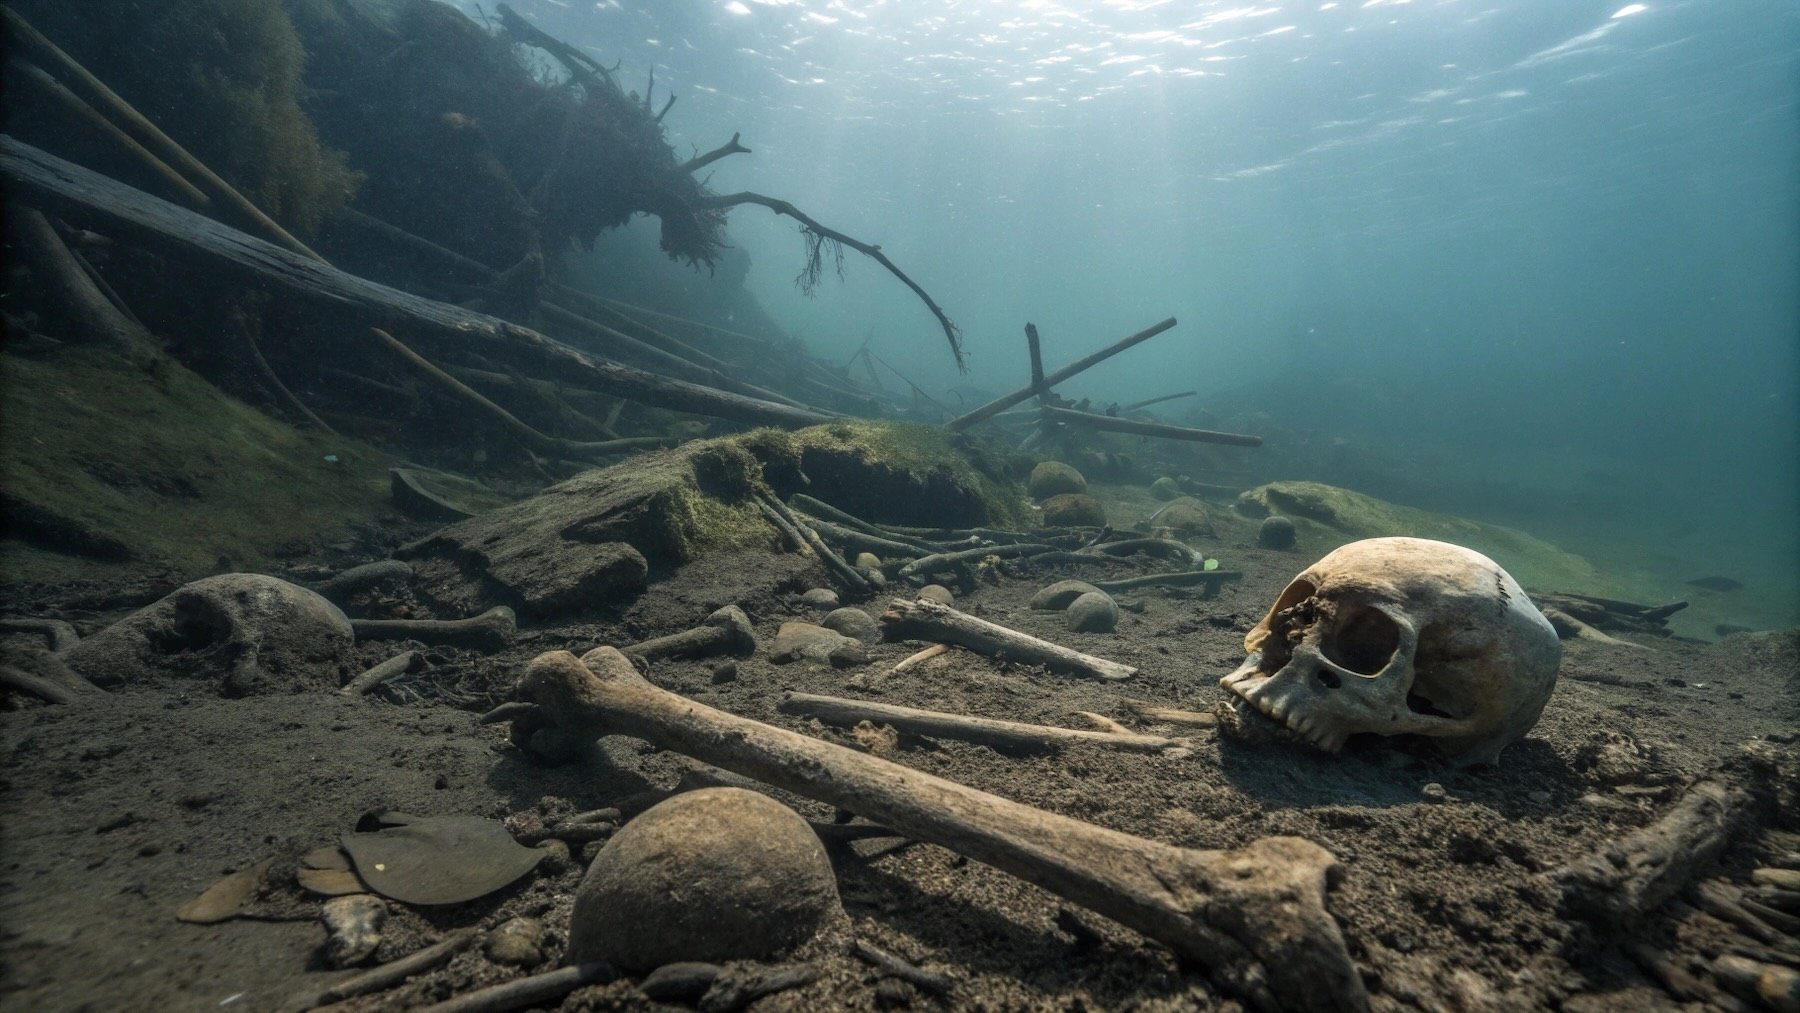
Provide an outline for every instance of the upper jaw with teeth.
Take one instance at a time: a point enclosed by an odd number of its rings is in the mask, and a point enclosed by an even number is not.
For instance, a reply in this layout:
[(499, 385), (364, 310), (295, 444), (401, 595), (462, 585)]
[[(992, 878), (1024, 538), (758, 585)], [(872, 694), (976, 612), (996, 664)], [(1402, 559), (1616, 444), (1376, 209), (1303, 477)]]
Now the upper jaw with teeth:
[(1317, 715), (1293, 705), (1287, 695), (1276, 690), (1276, 679), (1256, 669), (1254, 655), (1244, 666), (1222, 678), (1220, 684), (1230, 695), (1226, 700), (1241, 719), (1253, 713), (1265, 717), (1282, 731), (1322, 751), (1334, 753), (1342, 748), (1347, 735)]

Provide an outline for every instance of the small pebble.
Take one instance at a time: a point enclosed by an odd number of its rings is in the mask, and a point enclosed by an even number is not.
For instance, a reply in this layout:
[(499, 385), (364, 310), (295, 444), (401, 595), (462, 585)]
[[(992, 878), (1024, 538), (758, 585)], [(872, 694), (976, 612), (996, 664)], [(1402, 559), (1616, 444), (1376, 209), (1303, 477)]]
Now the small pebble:
[(840, 605), (840, 598), (836, 592), (828, 588), (812, 588), (801, 595), (801, 602), (811, 607), (833, 609)]
[(915, 598), (931, 601), (946, 605), (954, 605), (955, 595), (947, 588), (938, 584), (931, 584), (925, 586), (918, 591)]
[(532, 966), (542, 961), (542, 942), (545, 932), (543, 924), (535, 919), (520, 917), (515, 917), (497, 926), (487, 934), (484, 943), (484, 951), (488, 959), (495, 963), (522, 966)]
[(1434, 803), (1446, 803), (1454, 800), (1442, 784), (1435, 782), (1430, 782), (1423, 786), (1420, 793), (1422, 798), (1426, 801)]
[(716, 685), (735, 681), (738, 677), (738, 664), (734, 661), (726, 661), (713, 668), (711, 675), (711, 682)]
[(1112, 632), (1116, 627), (1119, 611), (1117, 605), (1109, 595), (1099, 591), (1092, 591), (1078, 596), (1066, 609), (1066, 620), (1070, 629), (1077, 632), (1101, 633)]

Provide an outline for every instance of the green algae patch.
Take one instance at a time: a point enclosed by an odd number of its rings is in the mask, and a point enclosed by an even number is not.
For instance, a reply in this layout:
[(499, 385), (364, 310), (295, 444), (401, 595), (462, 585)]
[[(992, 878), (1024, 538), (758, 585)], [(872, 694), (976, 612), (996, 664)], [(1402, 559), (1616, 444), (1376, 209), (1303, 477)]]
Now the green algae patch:
[(170, 358), (157, 358), (147, 372), (99, 349), (70, 348), (45, 357), (0, 356), (0, 483), (3, 487), (7, 537), (0, 544), (0, 557), (10, 581), (55, 580), (168, 571), (194, 577), (226, 567), (253, 569), (352, 526), (371, 522), (388, 507), (388, 461), (370, 447), (315, 430), (298, 430), (222, 393)]
[(1514, 529), (1387, 502), (1357, 492), (1316, 482), (1285, 481), (1267, 484), (1240, 494), (1238, 511), (1253, 516), (1283, 515), (1294, 521), (1296, 528), (1336, 537), (1341, 543), (1365, 538), (1404, 535), (1449, 542), (1477, 550), (1495, 560), (1527, 589), (1607, 595), (1619, 590), (1586, 559)]

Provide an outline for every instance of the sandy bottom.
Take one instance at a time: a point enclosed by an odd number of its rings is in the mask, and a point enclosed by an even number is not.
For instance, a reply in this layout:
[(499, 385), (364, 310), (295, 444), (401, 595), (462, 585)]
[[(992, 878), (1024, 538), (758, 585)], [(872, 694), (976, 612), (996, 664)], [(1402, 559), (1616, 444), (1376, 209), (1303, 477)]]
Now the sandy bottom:
[[(76, 706), (42, 706), (0, 715), (5, 758), (0, 896), (0, 1007), (21, 1010), (278, 1009), (348, 976), (324, 966), (317, 901), (293, 882), (295, 860), (380, 810), (501, 817), (615, 807), (674, 784), (692, 762), (626, 738), (606, 738), (586, 762), (551, 769), (531, 764), (506, 744), (504, 727), (476, 723), (532, 656), (685, 628), (717, 606), (735, 601), (751, 615), (766, 645), (784, 619), (820, 617), (798, 598), (823, 575), (798, 556), (756, 554), (696, 562), (607, 621), (526, 631), (509, 651), (492, 657), (435, 647), (403, 700), (313, 694), (222, 699), (215, 674), (129, 688)], [(1665, 813), (1686, 785), (1758, 738), (1792, 744), (1798, 727), (1796, 634), (1737, 634), (1714, 645), (1658, 640), (1651, 650), (1570, 642), (1559, 683), (1539, 726), (1491, 767), (1459, 770), (1380, 742), (1328, 757), (1297, 746), (1247, 745), (1194, 729), (1192, 754), (1178, 758), (1079, 747), (1041, 756), (1008, 756), (961, 742), (903, 743), (888, 758), (1033, 806), (1179, 846), (1229, 849), (1268, 835), (1299, 835), (1330, 849), (1345, 868), (1329, 902), (1378, 1009), (1657, 1009), (1677, 1004), (1626, 955), (1625, 943), (1648, 942), (1685, 966), (1743, 941), (1719, 921), (1677, 902), (1622, 930), (1598, 930), (1561, 914), (1546, 873)], [(959, 1008), (1231, 1008), (1205, 973), (1138, 935), (1036, 887), (935, 846), (886, 840), (835, 849), (833, 858), (853, 933), (955, 982), (944, 1000), (879, 977), (839, 945), (817, 945), (800, 954), (818, 971), (813, 983), (759, 1000), (759, 1010), (943, 1004)], [(1123, 698), (1207, 711), (1219, 696), (1218, 678), (1241, 661), (1243, 635), (1311, 554), (1271, 552), (1229, 539), (1215, 550), (1246, 574), (1217, 595), (1147, 589), (1113, 634), (1070, 634), (1057, 614), (1030, 611), (1030, 594), (1055, 579), (1105, 574), (1019, 567), (958, 599), (964, 610), (1142, 670), (1128, 683), (1085, 682), (956, 650), (886, 681), (878, 695), (847, 687), (858, 671), (744, 660), (733, 681), (715, 682), (711, 661), (658, 663), (649, 672), (655, 684), (724, 710), (847, 744), (851, 736), (776, 711), (786, 691), (855, 696), (967, 714), (1081, 727), (1080, 710), (1134, 722)], [(544, 971), (560, 959), (580, 854), (481, 900), (448, 908), (393, 908), (377, 963), (402, 956), (460, 927), (488, 928), (521, 914), (549, 925)], [(344, 1008), (398, 1010), (527, 973), (489, 962), (477, 945), (437, 970)], [(178, 923), (173, 912), (222, 875), (273, 856), (275, 865), (249, 916), (209, 926)], [(563, 1010), (650, 1006), (630, 979), (573, 993)], [(1743, 883), (1759, 860), (1758, 828), (1749, 828), (1708, 875)], [(887, 670), (921, 644), (877, 644), (870, 669)], [(775, 792), (808, 818), (832, 820), (831, 807)], [(372, 664), (396, 645), (361, 647)]]

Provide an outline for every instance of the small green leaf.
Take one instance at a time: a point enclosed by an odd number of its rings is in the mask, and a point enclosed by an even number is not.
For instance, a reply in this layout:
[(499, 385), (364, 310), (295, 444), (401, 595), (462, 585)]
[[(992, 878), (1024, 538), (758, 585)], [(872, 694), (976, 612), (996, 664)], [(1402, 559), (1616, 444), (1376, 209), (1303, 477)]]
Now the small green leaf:
[(1216, 558), (1206, 558), (1203, 564), (1203, 570), (1208, 571), (1218, 570), (1220, 564)]

